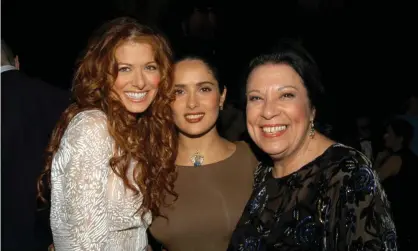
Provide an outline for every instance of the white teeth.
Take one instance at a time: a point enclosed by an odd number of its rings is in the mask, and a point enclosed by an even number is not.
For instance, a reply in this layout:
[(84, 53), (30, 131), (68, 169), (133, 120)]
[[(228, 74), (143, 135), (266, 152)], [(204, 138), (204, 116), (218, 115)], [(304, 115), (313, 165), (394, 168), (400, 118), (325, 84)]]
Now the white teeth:
[(263, 132), (268, 133), (274, 133), (285, 130), (288, 127), (284, 125), (281, 126), (268, 127), (264, 127), (262, 128)]
[(146, 96), (147, 92), (125, 92), (125, 93), (128, 97), (132, 99), (136, 99), (138, 100), (142, 99)]
[(200, 118), (204, 116), (204, 114), (198, 114), (194, 115), (188, 115), (187, 114), (186, 119), (196, 119)]

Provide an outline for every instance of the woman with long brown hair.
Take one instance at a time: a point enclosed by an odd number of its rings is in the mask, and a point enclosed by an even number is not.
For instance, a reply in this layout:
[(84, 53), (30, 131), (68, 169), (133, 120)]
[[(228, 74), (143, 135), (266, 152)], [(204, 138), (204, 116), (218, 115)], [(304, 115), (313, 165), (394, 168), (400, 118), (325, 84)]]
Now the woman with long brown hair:
[(176, 177), (174, 164), (177, 152), (177, 138), (170, 107), (174, 95), (170, 78), (171, 64), (171, 51), (165, 39), (154, 31), (130, 18), (123, 17), (109, 21), (99, 28), (92, 37), (75, 73), (73, 90), (75, 101), (63, 114), (53, 133), (47, 152), (47, 164), (39, 182), (39, 196), (43, 198), (43, 180), (47, 180), (51, 190), (51, 226), (55, 250), (144, 250), (147, 245), (146, 230), (151, 221), (152, 216), (158, 216), (166, 194), (176, 195), (173, 189), (173, 183)]

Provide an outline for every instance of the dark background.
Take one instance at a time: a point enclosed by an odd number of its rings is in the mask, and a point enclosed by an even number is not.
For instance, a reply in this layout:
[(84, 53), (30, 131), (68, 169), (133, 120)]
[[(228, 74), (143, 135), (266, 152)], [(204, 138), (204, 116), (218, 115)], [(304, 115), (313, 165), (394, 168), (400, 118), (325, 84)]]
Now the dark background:
[[(399, 101), (411, 87), (417, 85), (415, 75), (416, 69), (416, 8), (402, 1), (330, 0), (295, 0), (259, 1), (225, 1), (214, 1), (219, 19), (219, 42), (222, 46), (224, 61), (223, 73), (228, 75), (229, 93), (231, 97), (237, 96), (238, 88), (242, 83), (242, 77), (249, 59), (262, 48), (278, 38), (291, 37), (300, 39), (317, 60), (323, 75), (323, 80), (329, 97), (330, 119), (335, 123), (343, 124), (359, 113), (370, 113), (378, 117), (396, 109), (399, 105)], [(1, 8), (2, 36), (20, 58), (21, 68), (29, 74), (66, 89), (70, 88), (75, 60), (84, 47), (91, 32), (104, 21), (117, 16), (126, 15), (137, 17), (142, 21), (159, 27), (172, 40), (176, 39), (174, 35), (180, 26), (179, 21), (189, 7), (203, 1), (159, 0), (119, 0), (51, 1), (3, 0)]]

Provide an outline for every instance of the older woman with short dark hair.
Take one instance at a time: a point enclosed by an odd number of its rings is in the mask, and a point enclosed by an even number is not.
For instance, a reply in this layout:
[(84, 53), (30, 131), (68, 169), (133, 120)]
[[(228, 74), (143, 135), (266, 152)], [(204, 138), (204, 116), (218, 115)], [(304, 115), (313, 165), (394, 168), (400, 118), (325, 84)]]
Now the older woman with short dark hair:
[(247, 125), (250, 136), (260, 149), (269, 155), (273, 164), (261, 163), (256, 172), (254, 190), (231, 239), (228, 250), (351, 250), (397, 250), (396, 241), (396, 233), (389, 208), (389, 204), (369, 160), (362, 154), (354, 149), (333, 141), (316, 130), (315, 121), (323, 91), (316, 64), (305, 50), (290, 43), (283, 43), (272, 51), (257, 57), (250, 63), (250, 73), (247, 80)]

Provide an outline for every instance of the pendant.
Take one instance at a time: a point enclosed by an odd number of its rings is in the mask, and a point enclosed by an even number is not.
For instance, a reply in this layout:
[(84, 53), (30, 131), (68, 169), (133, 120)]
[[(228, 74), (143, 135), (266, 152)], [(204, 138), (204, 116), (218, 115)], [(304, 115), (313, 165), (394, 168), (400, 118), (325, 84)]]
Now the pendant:
[(204, 156), (202, 155), (197, 151), (196, 153), (192, 155), (190, 159), (194, 166), (195, 167), (201, 166), (202, 165), (204, 160)]

